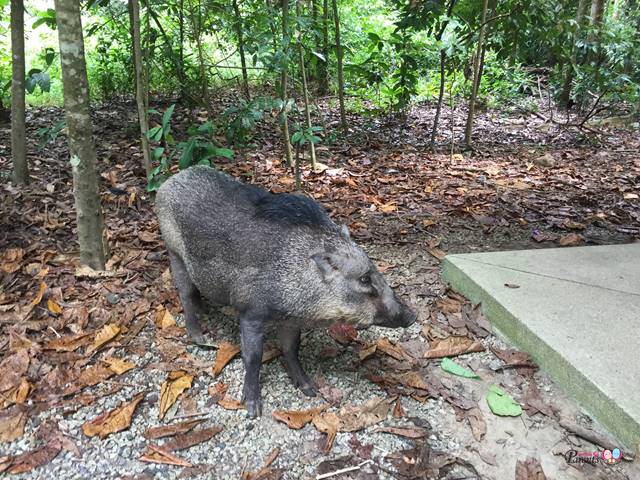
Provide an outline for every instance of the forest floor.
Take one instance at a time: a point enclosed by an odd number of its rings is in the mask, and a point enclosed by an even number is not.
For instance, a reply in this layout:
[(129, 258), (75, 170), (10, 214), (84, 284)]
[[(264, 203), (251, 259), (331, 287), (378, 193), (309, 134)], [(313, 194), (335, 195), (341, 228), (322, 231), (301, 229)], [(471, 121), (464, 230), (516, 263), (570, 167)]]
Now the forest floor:
[[(322, 169), (304, 172), (303, 190), (322, 203), (335, 220), (346, 224), (400, 294), (413, 302), (421, 320), (405, 331), (374, 329), (354, 335), (347, 327), (309, 333), (303, 338), (302, 361), (321, 386), (321, 397), (309, 400), (292, 387), (272, 347), (262, 369), (264, 416), (248, 421), (238, 403), (244, 370), (237, 354), (238, 332), (231, 311), (211, 311), (208, 334), (218, 349), (204, 349), (190, 345), (181, 326), (180, 307), (142, 171), (133, 104), (123, 101), (99, 105), (93, 114), (102, 196), (111, 254), (106, 274), (78, 267), (71, 178), (64, 138), (38, 150), (35, 132), (63, 118), (60, 109), (35, 109), (28, 113), (31, 186), (21, 191), (10, 185), (9, 127), (0, 124), (0, 362), (0, 471), (20, 474), (17, 478), (289, 478), (309, 478), (355, 466), (360, 468), (329, 478), (444, 478), (539, 479), (540, 469), (551, 479), (640, 478), (637, 461), (613, 465), (567, 462), (568, 451), (596, 451), (616, 445), (525, 356), (497, 339), (479, 310), (441, 284), (439, 263), (446, 253), (632, 242), (640, 239), (640, 137), (637, 123), (620, 128), (603, 121), (582, 132), (547, 120), (551, 113), (481, 112), (477, 121), (475, 150), (449, 153), (449, 120), (458, 141), (464, 128), (463, 112), (445, 112), (437, 154), (427, 148), (433, 110), (429, 105), (415, 108), (404, 126), (389, 117), (351, 117), (350, 133), (318, 149)], [(283, 166), (279, 139), (271, 120), (258, 130), (253, 146), (238, 152), (235, 162), (220, 162), (216, 167), (277, 192), (295, 190), (292, 173)], [(512, 396), (525, 412), (515, 417), (495, 416), (484, 397), (494, 383)], [(207, 119), (204, 111), (177, 107), (173, 127), (179, 139), (190, 125)], [(481, 377), (473, 380), (452, 375), (441, 369), (441, 358), (449, 356)], [(334, 111), (321, 119), (329, 131), (338, 128)], [(224, 97), (215, 104), (220, 112), (230, 101)]]

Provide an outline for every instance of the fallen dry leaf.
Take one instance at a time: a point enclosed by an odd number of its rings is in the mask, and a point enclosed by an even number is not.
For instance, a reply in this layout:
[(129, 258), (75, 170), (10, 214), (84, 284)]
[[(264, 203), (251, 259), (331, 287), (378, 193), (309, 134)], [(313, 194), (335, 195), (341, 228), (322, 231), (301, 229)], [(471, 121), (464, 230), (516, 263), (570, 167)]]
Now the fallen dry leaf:
[(223, 369), (240, 351), (240, 346), (223, 341), (219, 343), (214, 365), (212, 370), (214, 377), (218, 376)]
[(247, 471), (242, 471), (241, 480), (279, 480), (285, 472), (269, 468), (270, 466), (275, 460), (279, 454), (279, 448), (274, 448), (266, 458), (260, 470), (255, 472)]
[(336, 405), (340, 404), (344, 396), (344, 392), (340, 388), (330, 385), (320, 374), (315, 377), (316, 384), (321, 397), (331, 405)]
[(425, 380), (417, 371), (411, 371), (401, 375), (399, 375), (396, 377), (402, 385), (408, 387), (426, 391), (430, 388)]
[(159, 418), (163, 419), (168, 410), (176, 401), (179, 395), (192, 386), (193, 375), (190, 375), (183, 371), (173, 371), (168, 374), (168, 379), (162, 384), (160, 395), (159, 414)]
[(35, 296), (32, 300), (30, 304), (32, 306), (38, 305), (42, 300), (45, 292), (47, 290), (47, 286), (45, 282), (41, 281), (39, 285), (39, 289)]
[(358, 335), (357, 331), (353, 325), (345, 324), (334, 324), (329, 327), (328, 332), (331, 337), (339, 343), (343, 345), (347, 345), (351, 343), (356, 339)]
[(486, 350), (480, 342), (469, 337), (457, 336), (451, 336), (444, 339), (432, 341), (431, 348), (425, 353), (424, 358), (438, 358), (456, 356), (473, 352), (480, 352)]
[(505, 364), (502, 368), (520, 367), (529, 368), (537, 368), (537, 366), (526, 352), (519, 351), (514, 349), (501, 349), (494, 347), (490, 349), (496, 356), (502, 360)]
[(393, 418), (402, 418), (405, 416), (405, 412), (402, 406), (401, 399), (401, 397), (397, 397), (392, 414)]
[(26, 349), (22, 349), (5, 358), (0, 364), (0, 392), (5, 392), (10, 389), (18, 386), (22, 380), (22, 376), (26, 374), (30, 364), (30, 357), (28, 352)]
[(0, 255), (0, 270), (1, 270), (7, 273), (13, 273), (19, 270), (21, 266), (22, 261), (24, 254), (24, 249), (20, 248), (10, 248), (3, 251)]
[(0, 442), (11, 442), (22, 437), (24, 433), (24, 429), (27, 418), (27, 412), (17, 408), (0, 413)]
[(389, 411), (391, 402), (383, 398), (373, 398), (360, 405), (347, 405), (341, 408), (337, 414), (340, 421), (339, 426), (339, 431), (346, 432), (351, 432), (358, 431), (382, 421), (386, 418)]
[(148, 445), (147, 448), (139, 460), (146, 462), (153, 463), (165, 464), (184, 467), (191, 467), (194, 465), (189, 462), (174, 455), (170, 451), (154, 445)]
[(138, 405), (144, 398), (147, 393), (143, 392), (136, 395), (131, 401), (121, 404), (113, 410), (105, 413), (90, 421), (86, 422), (82, 425), (82, 430), (86, 436), (91, 437), (97, 435), (102, 439), (109, 435), (129, 428), (134, 413)]
[(218, 401), (224, 398), (226, 393), (228, 389), (228, 384), (221, 382), (219, 382), (214, 385), (210, 385), (208, 388), (208, 392), (212, 397), (214, 402), (218, 403)]
[(304, 410), (297, 411), (285, 410), (277, 410), (272, 413), (273, 418), (286, 424), (290, 429), (300, 429), (312, 421), (313, 417), (329, 407), (325, 405), (325, 406)]
[(103, 360), (109, 367), (114, 373), (120, 375), (134, 368), (135, 368), (135, 364), (129, 361), (122, 359), (114, 357), (109, 357)]
[(517, 461), (515, 471), (515, 480), (546, 480), (546, 476), (538, 459), (532, 457), (528, 457), (525, 461), (519, 460)]
[(582, 237), (578, 234), (574, 233), (570, 233), (568, 234), (563, 236), (558, 240), (558, 244), (561, 246), (574, 246), (578, 245), (583, 242), (582, 241)]
[(171, 327), (176, 325), (176, 321), (174, 317), (169, 310), (164, 309), (159, 312), (156, 317), (156, 325), (159, 329), (163, 329)]
[(475, 407), (464, 412), (464, 416), (469, 422), (470, 427), (472, 431), (473, 436), (476, 441), (480, 442), (486, 433), (487, 431), (487, 426), (483, 416), (482, 412), (479, 408)]
[(73, 378), (72, 380), (64, 390), (64, 395), (69, 395), (77, 392), (88, 386), (96, 385), (111, 377), (116, 374), (105, 362), (99, 362), (90, 366), (89, 366), (82, 370), (80, 374), (77, 378)]
[(193, 428), (204, 421), (204, 419), (195, 419), (169, 425), (165, 425), (148, 428), (143, 434), (145, 438), (152, 440), (188, 432)]
[(377, 351), (377, 343), (370, 343), (372, 344), (362, 346), (362, 347), (358, 352), (358, 354), (360, 361), (364, 361), (372, 355)]
[(115, 338), (121, 331), (121, 327), (115, 324), (107, 324), (97, 333), (93, 343), (92, 344), (89, 349), (92, 352), (96, 352), (106, 344)]
[(50, 312), (55, 315), (57, 315), (61, 314), (63, 310), (62, 309), (53, 299), (49, 298), (47, 301), (47, 307), (49, 311)]
[(5, 472), (11, 474), (25, 473), (47, 464), (53, 460), (59, 453), (62, 449), (62, 444), (58, 441), (53, 441), (48, 444), (24, 453), (15, 457), (10, 457), (6, 462), (0, 462), (0, 472)]
[(80, 347), (89, 343), (90, 341), (91, 332), (87, 333), (81, 333), (73, 335), (69, 335), (58, 337), (45, 343), (43, 348), (46, 350), (54, 350), (60, 352), (67, 352), (74, 351)]
[(391, 343), (388, 338), (384, 337), (380, 337), (377, 341), (376, 345), (378, 350), (388, 355), (397, 360), (406, 360), (412, 358), (398, 345)]
[(178, 434), (163, 445), (164, 450), (173, 451), (186, 449), (209, 440), (218, 433), (222, 431), (222, 427), (216, 426), (204, 428), (184, 433)]
[(441, 249), (436, 247), (432, 248), (427, 249), (428, 253), (438, 260), (441, 261), (446, 257), (447, 253)]
[(18, 385), (2, 393), (0, 400), (0, 408), (6, 408), (11, 405), (15, 404), (20, 405), (24, 404), (32, 388), (32, 386), (25, 377), (22, 377)]
[(335, 438), (340, 427), (340, 419), (335, 412), (326, 412), (322, 414), (314, 416), (312, 420), (314, 426), (318, 431), (327, 435), (323, 451), (326, 455), (332, 448)]
[(230, 398), (232, 397), (225, 396), (217, 402), (220, 406), (228, 410), (235, 410), (244, 409), (245, 407), (243, 403), (236, 399)]

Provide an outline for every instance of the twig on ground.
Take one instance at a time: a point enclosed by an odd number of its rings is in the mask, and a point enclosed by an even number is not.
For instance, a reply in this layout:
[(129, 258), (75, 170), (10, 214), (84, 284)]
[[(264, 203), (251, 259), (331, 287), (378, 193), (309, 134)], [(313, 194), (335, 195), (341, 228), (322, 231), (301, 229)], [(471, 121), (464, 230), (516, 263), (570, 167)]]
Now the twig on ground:
[(328, 473), (322, 474), (316, 476), (316, 480), (320, 480), (336, 476), (345, 473), (353, 471), (360, 470), (362, 466), (374, 462), (370, 459), (365, 461), (364, 461), (357, 465), (356, 466), (348, 467)]
[(172, 417), (172, 420), (178, 420), (196, 417), (203, 416), (206, 418), (208, 418), (212, 416), (213, 415), (209, 412), (194, 412), (196, 413), (185, 414), (179, 415)]

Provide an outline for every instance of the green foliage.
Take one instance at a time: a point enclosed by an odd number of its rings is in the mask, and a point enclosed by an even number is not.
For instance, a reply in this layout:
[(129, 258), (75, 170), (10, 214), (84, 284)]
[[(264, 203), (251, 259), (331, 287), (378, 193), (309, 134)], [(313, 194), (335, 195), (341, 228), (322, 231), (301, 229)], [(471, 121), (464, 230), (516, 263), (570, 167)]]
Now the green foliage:
[(258, 97), (250, 101), (240, 100), (238, 104), (230, 106), (223, 114), (226, 138), (229, 144), (242, 146), (247, 144), (252, 139), (257, 123), (263, 119), (265, 111), (270, 111), (281, 106), (281, 100), (270, 97)]
[[(202, 90), (203, 73), (209, 87), (239, 85), (239, 40), (242, 36), (251, 81), (266, 87), (264, 95), (251, 101), (241, 100), (224, 112), (221, 124), (229, 145), (248, 145), (266, 113), (290, 112), (296, 122), (295, 102), (274, 100), (267, 95), (278, 96), (279, 77), (286, 64), (289, 74), (289, 92), (300, 101), (300, 70), (297, 43), (301, 44), (311, 95), (325, 74), (335, 94), (336, 57), (332, 11), (329, 15), (327, 51), (323, 49), (322, 2), (301, 2), (299, 14), (291, 0), (289, 36), (282, 38), (282, 10), (279, 0), (238, 0), (239, 17), (228, 0), (157, 0), (150, 3), (150, 16), (143, 1), (141, 5), (141, 27), (151, 92), (208, 108)], [(636, 1), (610, 3), (601, 28), (589, 27), (589, 11), (582, 25), (576, 23), (577, 0), (490, 0), (486, 26), (486, 52), (480, 94), (491, 106), (522, 99), (522, 91), (531, 91), (531, 79), (525, 73), (533, 67), (551, 72), (549, 86), (559, 94), (569, 73), (573, 79), (572, 102), (585, 110), (599, 97), (601, 102), (627, 102), (638, 105), (640, 92), (640, 4)], [(345, 86), (350, 105), (377, 114), (383, 110), (405, 114), (416, 101), (434, 101), (438, 94), (440, 49), (446, 53), (446, 81), (457, 78), (455, 94), (467, 94), (470, 90), (469, 74), (480, 30), (481, 1), (457, 0), (450, 17), (447, 12), (453, 0), (339, 0), (342, 40), (345, 52)], [(82, 5), (90, 93), (96, 100), (135, 94), (128, 3), (109, 0), (90, 0)], [(60, 69), (56, 56), (57, 49), (55, 9), (26, 4), (27, 53), (27, 97), (30, 104), (61, 103)], [(11, 69), (9, 21), (0, 22), (0, 99), (5, 105), (9, 101)], [(203, 146), (212, 139), (200, 132), (201, 139), (173, 145), (172, 150), (180, 150), (183, 164), (218, 156)], [(0, 18), (8, 19), (8, 0), (0, 0)], [(163, 131), (154, 132), (161, 135), (156, 143), (166, 150)], [(159, 163), (167, 156), (164, 152), (155, 159)]]
[(49, 8), (44, 11), (37, 12), (37, 19), (33, 23), (32, 28), (35, 29), (42, 25), (45, 25), (52, 30), (54, 30), (57, 28), (56, 19), (56, 13), (53, 8)]
[(42, 92), (50, 92), (51, 81), (49, 73), (47, 71), (52, 64), (56, 56), (55, 50), (53, 48), (47, 47), (42, 52), (40, 56), (45, 64), (44, 69), (36, 68), (30, 69), (26, 74), (25, 89), (28, 93), (33, 94), (38, 86)]
[(482, 378), (475, 373), (469, 369), (462, 366), (456, 363), (448, 357), (444, 357), (441, 362), (441, 368), (446, 372), (459, 376), (467, 378), (478, 379)]
[(204, 165), (211, 166), (211, 159), (217, 157), (229, 159), (233, 159), (233, 151), (229, 149), (216, 146), (212, 141), (214, 130), (212, 122), (209, 121), (199, 126), (193, 126), (188, 130), (189, 140), (177, 144), (180, 155), (178, 162), (179, 169), (185, 169), (192, 165)]
[(321, 137), (317, 136), (317, 133), (322, 131), (322, 127), (316, 126), (304, 127), (299, 124), (295, 124), (293, 128), (294, 132), (291, 137), (291, 143), (296, 146), (301, 147), (308, 143), (317, 144), (321, 139)]
[[(177, 169), (182, 170), (194, 165), (204, 165), (211, 166), (211, 159), (218, 157), (228, 159), (233, 159), (233, 151), (227, 148), (220, 147), (214, 144), (213, 140), (214, 128), (211, 120), (199, 126), (193, 126), (187, 130), (188, 139), (176, 144), (172, 131), (171, 120), (176, 104), (172, 104), (162, 114), (160, 124), (150, 129), (147, 136), (154, 145), (151, 151), (153, 162), (157, 164), (148, 177), (147, 191), (156, 191), (172, 173), (174, 159), (177, 159)], [(150, 113), (160, 115), (157, 110), (150, 110)]]
[(60, 133), (66, 126), (66, 120), (62, 120), (49, 127), (43, 127), (37, 130), (36, 135), (38, 139), (38, 148), (43, 151), (46, 146), (54, 143)]
[(640, 97), (640, 56), (638, 52), (640, 45), (640, 38), (635, 38), (634, 26), (616, 19), (612, 19), (604, 23), (601, 29), (587, 29), (582, 39), (577, 42), (579, 52), (577, 64), (572, 65), (575, 74), (574, 87), (572, 94), (574, 100), (582, 107), (592, 102), (594, 98), (600, 95), (606, 95), (609, 101), (619, 102), (624, 101), (637, 102)]

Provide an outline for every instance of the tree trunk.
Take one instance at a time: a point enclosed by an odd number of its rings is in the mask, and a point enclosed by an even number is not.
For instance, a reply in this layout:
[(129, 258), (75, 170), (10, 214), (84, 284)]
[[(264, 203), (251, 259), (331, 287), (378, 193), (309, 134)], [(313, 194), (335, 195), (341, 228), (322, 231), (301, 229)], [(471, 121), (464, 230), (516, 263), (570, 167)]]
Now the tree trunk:
[(286, 56), (289, 44), (289, 31), (288, 27), (289, 17), (289, 0), (282, 0), (281, 4), (282, 10), (282, 43), (285, 59), (282, 66), (281, 81), (282, 100), (283, 104), (281, 114), (283, 133), (283, 140), (287, 165), (290, 168), (293, 164), (293, 157), (289, 131), (288, 118), (288, 103), (287, 90), (288, 72)]
[(442, 106), (444, 94), (445, 84), (445, 78), (446, 74), (445, 70), (446, 62), (446, 53), (444, 49), (440, 49), (440, 80), (438, 100), (431, 133), (430, 142), (430, 146), (432, 150), (435, 150), (435, 146), (436, 138), (438, 127)]
[[(314, 38), (318, 39), (316, 34), (318, 30), (318, 0), (310, 0), (311, 8), (312, 21), (311, 22), (311, 29), (314, 34)], [(317, 82), (319, 70), (319, 59), (315, 58), (314, 62), (312, 62), (310, 70), (308, 75), (311, 82)], [(321, 45), (316, 44), (316, 49), (318, 52)]]
[(29, 174), (26, 158), (25, 129), (25, 53), (24, 30), (24, 5), (23, 0), (11, 0), (11, 38), (12, 60), (11, 105), (11, 147), (13, 166), (13, 180), (18, 185), (28, 184)]
[(320, 62), (318, 76), (319, 76), (318, 93), (321, 97), (328, 93), (329, 77), (328, 73), (329, 51), (329, 44), (328, 19), (329, 15), (328, 0), (323, 0), (322, 36), (322, 48), (321, 50), (324, 57), (324, 62)]
[[(306, 76), (304, 60), (304, 51), (301, 34), (298, 39), (299, 58), (303, 89), (303, 96), (305, 109), (306, 127), (310, 130), (312, 126), (310, 112), (307, 80)], [(314, 143), (310, 141), (310, 147), (311, 165), (313, 169), (315, 169), (316, 163), (316, 152)], [(300, 0), (296, 0), (296, 13), (299, 18), (300, 15)]]
[(56, 17), (59, 40), (64, 99), (68, 132), (68, 140), (73, 177), (75, 206), (76, 210), (81, 263), (98, 270), (104, 269), (106, 253), (106, 241), (96, 168), (96, 156), (93, 142), (84, 47), (79, 2), (75, 0), (55, 0)]
[(133, 33), (132, 41), (133, 45), (135, 73), (136, 95), (136, 99), (139, 122), (141, 137), (141, 145), (143, 153), (143, 163), (148, 178), (152, 170), (149, 142), (147, 133), (149, 129), (147, 111), (145, 104), (146, 88), (146, 83), (144, 80), (144, 73), (142, 59), (140, 16), (139, 0), (130, 0), (131, 16), (131, 29)]
[(565, 78), (560, 100), (561, 104), (568, 107), (570, 102), (573, 81), (577, 59), (577, 55), (576, 42), (580, 39), (580, 35), (587, 8), (587, 0), (579, 0), (575, 19), (576, 25), (576, 31), (574, 35), (572, 35), (571, 42), (572, 42), (570, 59)]
[[(201, 89), (201, 101), (204, 105), (209, 115), (209, 118), (212, 118), (212, 114), (210, 102), (209, 100), (208, 83), (206, 72), (204, 53), (202, 42), (202, 5), (199, 0), (196, 7), (191, 0), (189, 4), (191, 21), (194, 39), (196, 43), (196, 48), (199, 66), (199, 77)], [(197, 12), (195, 12), (195, 8), (197, 8)]]
[(332, 0), (335, 30), (335, 38), (337, 62), (338, 89), (338, 93), (340, 109), (341, 127), (346, 135), (348, 132), (348, 128), (345, 109), (344, 98), (343, 58), (343, 52), (340, 35), (340, 24), (337, 0)]
[(150, 48), (151, 33), (149, 7), (147, 3), (145, 10), (145, 38), (143, 55), (144, 75), (143, 79), (144, 81), (144, 104), (145, 112), (148, 112), (149, 108), (149, 90), (151, 70), (150, 68), (151, 60), (151, 46)]
[(607, 4), (607, 0), (593, 0), (591, 6), (591, 10), (590, 14), (591, 20), (591, 25), (596, 26), (602, 23), (604, 16), (604, 11)]
[(238, 42), (238, 48), (240, 56), (243, 81), (243, 88), (245, 97), (249, 102), (250, 98), (248, 75), (246, 64), (243, 33), (243, 26), (242, 19), (237, 0), (232, 0), (233, 7), (236, 19), (234, 23)]
[(591, 51), (589, 61), (595, 63), (595, 80), (596, 84), (599, 84), (600, 76), (600, 67), (604, 60), (604, 55), (601, 44), (602, 40), (602, 35), (601, 33), (605, 10), (608, 2), (608, 0), (593, 0), (591, 7), (591, 26), (592, 26), (590, 42), (595, 45), (595, 49)]
[[(274, 57), (278, 55), (278, 51), (277, 30), (274, 21), (269, 21), (269, 26), (271, 33), (271, 37)], [(273, 12), (274, 14), (275, 8), (271, 4), (271, 0), (265, 0), (265, 4), (267, 9), (268, 14), (271, 14), (270, 17), (274, 17)], [(275, 91), (278, 96), (282, 97), (282, 92), (280, 83), (280, 79), (276, 77), (275, 80)], [(277, 5), (277, 0), (274, 0), (274, 5)]]
[(465, 146), (470, 149), (472, 140), (472, 133), (476, 99), (478, 91), (481, 59), (483, 50), (486, 25), (485, 26), (488, 6), (488, 0), (483, 0), (483, 5), (482, 9), (479, 35), (476, 53), (474, 60), (473, 69), (472, 90), (469, 101), (468, 113), (465, 131)]
[[(435, 143), (442, 106), (445, 87), (445, 80), (446, 52), (443, 47), (439, 52), (440, 56), (440, 82), (438, 100), (430, 140), (430, 144), (432, 151), (435, 147)], [(450, 0), (450, 1), (447, 11), (447, 20), (443, 22), (442, 26), (436, 35), (436, 41), (440, 42), (452, 15), (456, 2), (456, 0)]]
[(175, 57), (170, 38), (166, 32), (157, 14), (152, 9), (149, 0), (142, 0), (142, 4), (145, 6), (147, 14), (151, 16), (166, 45), (169, 58), (174, 67), (176, 75), (180, 84), (181, 94), (183, 96), (191, 97), (186, 91), (184, 87), (187, 85), (187, 80), (183, 69), (183, 65), (180, 64), (180, 60)]
[[(184, 78), (184, 12), (184, 0), (180, 0), (178, 5), (179, 9), (178, 22), (179, 20), (179, 56), (178, 60), (179, 64), (178, 67), (179, 69), (178, 78)], [(181, 81), (180, 88), (180, 95), (183, 99), (185, 97), (185, 93), (186, 83)]]

